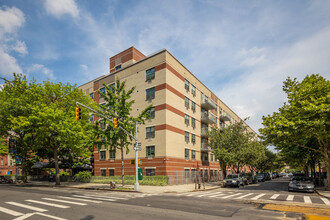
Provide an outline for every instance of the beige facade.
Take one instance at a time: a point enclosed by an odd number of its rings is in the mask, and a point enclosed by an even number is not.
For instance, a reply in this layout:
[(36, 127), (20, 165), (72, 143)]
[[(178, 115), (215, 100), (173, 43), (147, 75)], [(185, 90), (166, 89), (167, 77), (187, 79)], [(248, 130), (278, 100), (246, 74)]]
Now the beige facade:
[[(104, 101), (97, 92), (104, 87), (103, 84), (113, 84), (118, 79), (126, 82), (126, 88), (137, 86), (131, 98), (135, 100), (132, 110), (134, 116), (151, 103), (155, 108), (155, 118), (146, 120), (144, 125), (140, 125), (138, 134), (142, 149), (139, 153), (139, 157), (143, 162), (141, 166), (146, 175), (167, 175), (171, 172), (191, 172), (202, 169), (210, 175), (219, 175), (220, 168), (207, 144), (206, 132), (211, 126), (224, 127), (241, 120), (236, 114), (217, 97), (171, 54), (166, 50), (162, 50), (147, 57), (133, 47), (132, 47), (110, 58), (110, 74), (100, 77), (79, 87), (101, 105)], [(110, 151), (105, 148), (100, 150), (95, 149), (94, 156), (95, 175), (120, 175), (120, 152), (116, 153), (115, 159), (110, 157)], [(134, 175), (134, 165), (129, 162), (136, 157), (132, 146), (130, 151), (125, 157), (125, 172), (129, 175)], [(147, 129), (154, 129), (154, 137), (147, 138)], [(150, 99), (146, 98), (148, 88), (151, 92)], [(105, 156), (100, 157), (101, 151), (105, 151)], [(150, 151), (154, 147), (154, 156)], [(154, 68), (154, 76), (146, 73), (153, 73)], [(247, 128), (253, 132), (251, 128)]]

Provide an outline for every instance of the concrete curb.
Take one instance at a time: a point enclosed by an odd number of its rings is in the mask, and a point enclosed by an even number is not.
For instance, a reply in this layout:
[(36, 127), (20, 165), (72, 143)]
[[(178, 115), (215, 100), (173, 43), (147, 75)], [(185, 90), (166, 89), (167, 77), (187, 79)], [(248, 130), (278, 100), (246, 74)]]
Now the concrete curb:
[[(318, 190), (315, 190), (316, 193), (320, 196), (326, 197), (326, 198), (330, 199), (330, 196), (328, 195), (326, 195), (322, 193)], [(330, 192), (329, 193), (330, 195)]]
[(194, 189), (193, 192), (202, 191), (211, 191), (212, 190), (221, 188), (221, 186), (214, 186), (216, 187), (212, 187), (203, 189)]

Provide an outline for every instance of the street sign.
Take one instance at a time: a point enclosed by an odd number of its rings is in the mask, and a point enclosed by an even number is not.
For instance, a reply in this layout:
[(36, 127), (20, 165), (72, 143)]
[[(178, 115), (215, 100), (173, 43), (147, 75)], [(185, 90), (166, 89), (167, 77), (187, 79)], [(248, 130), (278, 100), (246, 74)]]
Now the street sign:
[(142, 145), (140, 141), (138, 144), (138, 147), (142, 147), (140, 146)]
[(142, 148), (138, 146), (139, 147), (134, 147), (133, 149), (137, 151), (141, 151), (142, 149)]

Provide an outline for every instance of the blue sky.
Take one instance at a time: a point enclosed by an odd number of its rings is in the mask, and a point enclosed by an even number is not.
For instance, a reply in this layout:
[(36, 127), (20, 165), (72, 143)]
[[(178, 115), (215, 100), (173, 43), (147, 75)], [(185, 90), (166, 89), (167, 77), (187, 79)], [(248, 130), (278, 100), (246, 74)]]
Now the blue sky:
[(286, 99), (282, 91), (282, 82), (289, 76), (301, 79), (308, 74), (319, 73), (329, 80), (330, 72), (330, 1), (301, 1), (280, 1), (255, 1), (179, 0), (142, 0), (138, 1), (100, 0), (96, 1), (80, 0), (0, 0), (0, 76), (10, 79), (13, 71), (23, 73), (40, 81), (48, 79), (57, 82), (68, 82), (79, 85), (109, 72), (109, 58), (131, 46), (135, 47), (147, 56), (165, 47), (222, 100), (242, 118), (250, 117), (248, 124), (257, 131), (261, 126), (261, 117), (278, 109)]

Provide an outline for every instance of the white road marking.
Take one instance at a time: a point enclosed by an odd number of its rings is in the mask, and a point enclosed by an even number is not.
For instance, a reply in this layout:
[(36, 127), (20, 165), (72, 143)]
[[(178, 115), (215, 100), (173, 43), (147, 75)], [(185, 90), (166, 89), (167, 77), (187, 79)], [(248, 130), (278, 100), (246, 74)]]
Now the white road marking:
[(52, 203), (45, 202), (34, 200), (26, 200), (24, 201), (40, 204), (50, 206), (60, 208), (70, 208), (70, 206), (66, 206)]
[(330, 205), (330, 201), (328, 199), (324, 198), (320, 198), (326, 205)]
[(288, 195), (287, 199), (285, 200), (289, 201), (293, 201), (294, 197), (294, 195)]
[(267, 194), (260, 194), (252, 198), (250, 199), (252, 200), (256, 200), (260, 198), (265, 195)]
[(241, 193), (235, 193), (237, 194), (226, 195), (228, 196), (221, 197), (219, 198), (223, 198), (223, 199), (232, 197), (243, 194)]
[(39, 212), (44, 212), (49, 210), (44, 209), (31, 206), (19, 203), (13, 202), (5, 202), (8, 204), (21, 207), (24, 208), (32, 210)]
[(62, 196), (58, 196), (59, 198), (68, 199), (74, 200), (87, 202), (96, 203), (102, 203), (102, 201), (93, 201), (85, 199), (75, 198)]
[(248, 194), (240, 196), (240, 197), (235, 198), (235, 199), (239, 199), (244, 198), (253, 194), (255, 193), (248, 193)]
[(224, 195), (223, 192), (216, 192), (218, 193), (214, 193), (210, 196), (208, 197), (212, 198), (220, 195)]
[(17, 212), (6, 208), (0, 207), (0, 212), (3, 212), (10, 215), (15, 216), (19, 216), (23, 215), (23, 213)]
[(275, 194), (271, 197), (269, 198), (275, 200), (279, 195), (280, 197), (280, 194)]
[(14, 219), (15, 220), (23, 220), (28, 218), (34, 215), (39, 215), (54, 219), (59, 220), (66, 220), (66, 219), (50, 215), (42, 213), (36, 212), (34, 213), (30, 213), (24, 214), (24, 215)]
[(215, 192), (208, 192), (206, 193), (200, 194), (200, 193), (195, 197), (202, 197), (210, 195), (211, 195)]
[(309, 196), (304, 196), (304, 202), (306, 203), (310, 203), (311, 205), (312, 202)]
[(82, 198), (92, 199), (106, 201), (117, 201), (113, 199), (107, 199), (103, 198), (105, 199), (101, 198), (96, 198), (88, 196), (74, 195), (72, 196)]
[(46, 200), (59, 202), (71, 204), (79, 205), (83, 206), (88, 204), (85, 203), (81, 203), (69, 201), (56, 199), (50, 198), (41, 198), (45, 200)]
[(89, 196), (99, 198), (104, 198), (115, 199), (128, 200), (128, 198), (122, 198), (118, 197), (106, 196), (96, 195), (84, 194), (85, 196)]

